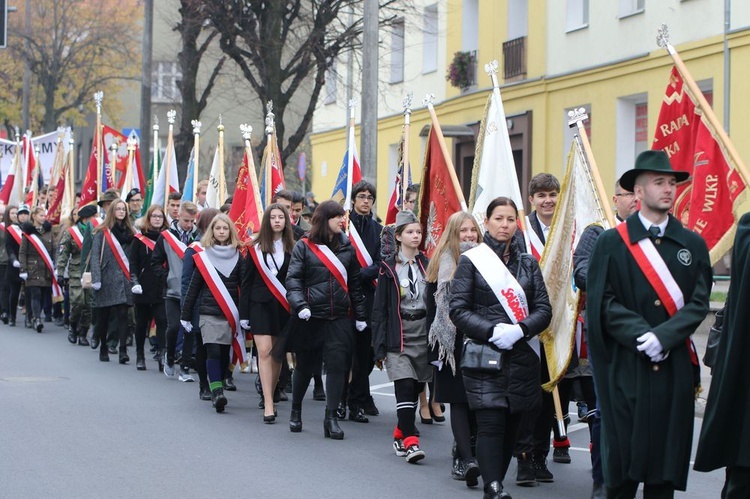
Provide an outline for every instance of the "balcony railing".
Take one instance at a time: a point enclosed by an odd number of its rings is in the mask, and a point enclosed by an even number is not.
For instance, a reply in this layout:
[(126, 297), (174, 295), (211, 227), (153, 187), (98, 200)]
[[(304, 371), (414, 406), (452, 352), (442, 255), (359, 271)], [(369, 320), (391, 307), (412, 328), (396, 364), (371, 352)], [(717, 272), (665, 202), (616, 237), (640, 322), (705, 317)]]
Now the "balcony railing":
[(504, 77), (506, 81), (514, 81), (524, 79), (527, 73), (526, 60), (526, 37), (520, 37), (503, 43)]

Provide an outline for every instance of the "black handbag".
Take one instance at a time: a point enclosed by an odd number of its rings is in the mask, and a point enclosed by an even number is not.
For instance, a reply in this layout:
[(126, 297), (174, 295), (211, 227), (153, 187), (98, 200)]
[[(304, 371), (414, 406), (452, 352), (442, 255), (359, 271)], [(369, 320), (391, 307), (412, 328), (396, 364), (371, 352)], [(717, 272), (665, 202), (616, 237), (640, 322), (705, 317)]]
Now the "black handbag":
[(479, 342), (469, 339), (465, 339), (463, 346), (463, 351), (460, 365), (462, 370), (467, 370), (494, 373), (499, 373), (502, 369), (502, 351), (490, 343)]

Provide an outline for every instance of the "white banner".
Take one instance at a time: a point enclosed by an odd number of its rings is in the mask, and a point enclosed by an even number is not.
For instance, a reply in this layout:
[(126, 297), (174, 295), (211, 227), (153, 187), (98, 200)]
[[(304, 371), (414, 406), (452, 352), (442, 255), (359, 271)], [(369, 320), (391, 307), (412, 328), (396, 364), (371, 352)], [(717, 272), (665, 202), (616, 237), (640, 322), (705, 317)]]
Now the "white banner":
[[(55, 154), (57, 147), (57, 143), (58, 133), (62, 133), (62, 143), (67, 155), (69, 148), (70, 128), (67, 127), (63, 129), (38, 136), (32, 138), (33, 147), (39, 147), (39, 152), (37, 159), (42, 169), (45, 183), (49, 183), (51, 176), (51, 171), (54, 164)], [(0, 185), (4, 183), (10, 172), (15, 151), (16, 145), (14, 141), (0, 138)]]

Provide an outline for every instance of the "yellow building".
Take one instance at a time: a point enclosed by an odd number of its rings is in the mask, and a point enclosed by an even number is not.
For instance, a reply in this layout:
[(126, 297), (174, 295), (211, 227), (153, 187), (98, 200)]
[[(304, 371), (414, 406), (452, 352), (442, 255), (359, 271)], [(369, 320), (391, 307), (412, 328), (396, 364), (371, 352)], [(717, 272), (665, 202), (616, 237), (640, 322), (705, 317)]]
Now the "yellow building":
[[(382, 34), (381, 73), (387, 81), (379, 84), (380, 96), (378, 128), (377, 210), (384, 215), (395, 177), (398, 144), (404, 122), (399, 102), (409, 90), (415, 91), (410, 138), (410, 158), (415, 183), (419, 181), (424, 150), (424, 129), (430, 118), (421, 101), (426, 91), (436, 93), (435, 108), (453, 154), (457, 173), (468, 201), (476, 136), (492, 83), (482, 67), (494, 58), (500, 62), (500, 83), (517, 170), (524, 194), (531, 176), (544, 171), (561, 177), (573, 135), (567, 124), (567, 111), (583, 106), (588, 112), (592, 148), (605, 185), (611, 194), (616, 179), (633, 165), (636, 154), (650, 146), (673, 59), (656, 44), (657, 29), (663, 21), (669, 23), (671, 44), (675, 46), (722, 121), (728, 87), (730, 137), (745, 137), (750, 131), (746, 116), (750, 115), (750, 88), (747, 84), (750, 65), (750, 2), (732, 3), (729, 28), (725, 30), (724, 0), (689, 0), (647, 3), (643, 0), (620, 0), (612, 2), (515, 0), (425, 0), (404, 18), (407, 29)], [(320, 200), (329, 198), (346, 146), (344, 119), (343, 99), (334, 99), (316, 111), (312, 137), (312, 189)], [(454, 88), (444, 77), (455, 52), (470, 52), (475, 62), (474, 84), (462, 89)], [(741, 157), (750, 159), (750, 143), (734, 140)], [(392, 77), (400, 63), (403, 77)], [(729, 69), (729, 84), (725, 86), (725, 63)], [(726, 37), (728, 57), (723, 53)], [(427, 63), (437, 61), (435, 70)], [(436, 31), (437, 44), (430, 37)], [(361, 132), (357, 127), (357, 143)]]

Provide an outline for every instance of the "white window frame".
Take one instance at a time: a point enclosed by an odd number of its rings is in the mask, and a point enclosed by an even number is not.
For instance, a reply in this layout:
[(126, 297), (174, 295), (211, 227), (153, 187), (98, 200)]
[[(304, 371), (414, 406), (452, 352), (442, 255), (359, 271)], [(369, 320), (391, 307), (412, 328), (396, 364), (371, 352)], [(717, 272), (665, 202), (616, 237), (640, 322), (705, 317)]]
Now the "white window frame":
[(337, 88), (338, 76), (336, 67), (338, 62), (334, 59), (326, 71), (325, 76), (325, 91), (323, 105), (329, 105), (337, 102)]
[(637, 15), (645, 12), (645, 0), (619, 0), (619, 11), (618, 18), (621, 19), (627, 18), (631, 16)]
[(462, 0), (462, 46), (462, 51), (468, 52), (478, 50), (479, 46), (479, 34), (478, 0)]
[(159, 103), (171, 103), (179, 101), (181, 96), (180, 91), (177, 85), (177, 81), (182, 79), (182, 75), (178, 62), (168, 61), (159, 61), (154, 63), (152, 74), (152, 102)]
[[(648, 104), (648, 93), (639, 93), (634, 95), (619, 97), (616, 104), (616, 157), (615, 168), (616, 178), (620, 178), (623, 173), (633, 168), (636, 156), (636, 106), (642, 104)], [(648, 138), (647, 144), (650, 144), (652, 138)]]

